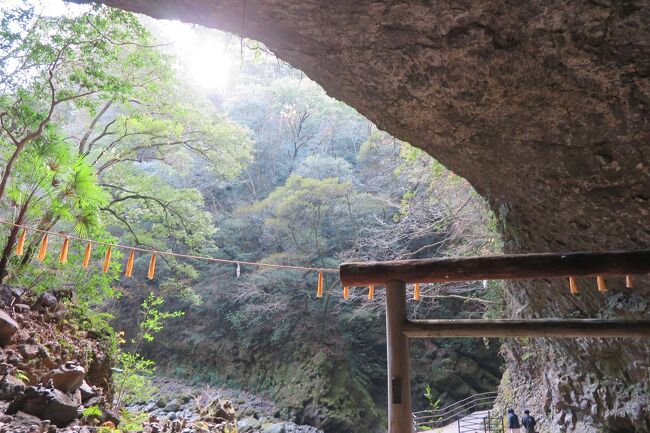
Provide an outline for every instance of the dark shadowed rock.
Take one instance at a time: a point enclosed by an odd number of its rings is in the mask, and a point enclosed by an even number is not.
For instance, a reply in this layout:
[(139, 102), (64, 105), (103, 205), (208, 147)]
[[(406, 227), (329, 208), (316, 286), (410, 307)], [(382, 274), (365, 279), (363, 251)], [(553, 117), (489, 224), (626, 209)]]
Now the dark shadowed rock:
[(4, 311), (0, 311), (0, 345), (4, 346), (8, 344), (11, 340), (13, 336), (19, 329), (19, 325)]
[(119, 425), (121, 421), (119, 416), (114, 412), (108, 409), (104, 408), (103, 410), (102, 408), (102, 415), (99, 420), (103, 423), (109, 422), (113, 424), (115, 426), (119, 426)]
[(45, 292), (39, 297), (38, 301), (39, 305), (44, 306), (42, 307), (50, 308), (55, 306), (58, 304), (58, 300), (54, 294), (50, 292)]
[(0, 307), (2, 307), (10, 305), (18, 299), (20, 299), (21, 295), (23, 294), (24, 290), (17, 287), (10, 286), (6, 285), (0, 285)]
[(80, 386), (79, 389), (80, 394), (82, 403), (86, 403), (87, 402), (91, 399), (95, 397), (99, 394), (99, 392), (96, 388), (92, 387), (84, 380)]
[(23, 381), (10, 374), (8, 374), (3, 376), (2, 380), (0, 382), (0, 400), (10, 401), (20, 392), (24, 391), (26, 386)]
[(80, 404), (75, 398), (56, 389), (51, 389), (41, 386), (30, 386), (23, 392), (18, 394), (10, 404), (6, 411), (7, 414), (13, 415), (20, 411), (37, 417), (43, 420), (47, 419), (52, 423), (60, 427), (66, 426), (78, 417), (78, 408)]

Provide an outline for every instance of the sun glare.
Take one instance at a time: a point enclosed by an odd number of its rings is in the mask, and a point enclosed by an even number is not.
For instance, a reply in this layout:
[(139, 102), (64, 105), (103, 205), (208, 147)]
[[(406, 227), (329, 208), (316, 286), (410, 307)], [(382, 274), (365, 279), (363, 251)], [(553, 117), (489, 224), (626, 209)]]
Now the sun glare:
[(232, 59), (227, 50), (228, 46), (228, 39), (223, 35), (211, 30), (176, 21), (157, 21), (149, 20), (146, 25), (153, 29), (163, 41), (169, 42), (173, 53), (178, 58), (179, 68), (184, 71), (190, 82), (205, 89), (221, 91), (227, 87), (230, 79), (232, 68)]
[(230, 76), (230, 70), (231, 66), (229, 57), (223, 54), (223, 47), (215, 46), (214, 44), (204, 43), (195, 47), (193, 52), (189, 54), (187, 66), (193, 80), (198, 84), (204, 87), (215, 88), (222, 90), (227, 86)]
[[(230, 80), (233, 64), (233, 60), (227, 51), (229, 39), (227, 35), (205, 28), (176, 21), (156, 20), (141, 15), (141, 21), (160, 39), (165, 43), (169, 43), (169, 49), (178, 60), (178, 67), (190, 83), (209, 91), (222, 91), (226, 89)], [(66, 3), (62, 0), (32, 0), (28, 3), (33, 5), (38, 13), (48, 16), (53, 16), (65, 14), (79, 14), (90, 6)], [(0, 2), (0, 10), (17, 6), (22, 3), (16, 0), (7, 0)]]

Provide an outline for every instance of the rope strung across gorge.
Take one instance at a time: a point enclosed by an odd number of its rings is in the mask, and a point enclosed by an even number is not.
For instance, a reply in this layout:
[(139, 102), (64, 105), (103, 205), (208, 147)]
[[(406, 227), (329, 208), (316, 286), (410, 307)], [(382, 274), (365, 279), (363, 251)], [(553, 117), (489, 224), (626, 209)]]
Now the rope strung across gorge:
[(154, 255), (159, 255), (212, 262), (217, 263), (252, 266), (257, 267), (294, 270), (300, 270), (309, 272), (328, 273), (339, 273), (339, 269), (311, 267), (294, 265), (286, 265), (265, 263), (226, 259), (195, 255), (178, 253), (170, 251), (162, 251), (140, 247), (117, 244), (90, 239), (86, 239), (73, 235), (65, 233), (48, 231), (0, 219), (0, 224), (21, 228), (24, 230), (58, 237), (65, 239), (70, 239), (108, 247), (146, 253)]
[[(84, 238), (63, 232), (55, 232), (41, 229), (0, 219), (0, 224), (22, 229), (14, 252), (19, 256), (23, 255), (27, 232), (39, 233), (43, 235), (40, 242), (37, 258), (41, 262), (45, 260), (47, 252), (49, 235), (64, 239), (59, 256), (59, 260), (62, 264), (67, 262), (70, 239), (87, 243), (81, 267), (87, 269), (91, 258), (92, 245), (101, 245), (107, 247), (102, 267), (104, 274), (109, 271), (113, 248), (129, 251), (130, 253), (125, 266), (124, 277), (131, 278), (134, 264), (134, 255), (136, 251), (151, 255), (147, 275), (148, 279), (153, 279), (155, 275), (156, 259), (158, 255), (211, 262), (223, 264), (232, 264), (237, 266), (237, 276), (239, 278), (240, 266), (247, 266), (263, 268), (295, 270), (318, 273), (316, 292), (316, 298), (324, 298), (324, 273), (339, 275), (339, 269), (314, 267), (294, 265), (286, 265), (217, 258), (197, 255), (177, 253), (172, 251), (162, 251), (154, 249), (119, 244)], [(420, 283), (415, 283), (413, 287), (413, 301), (421, 301), (422, 297)], [(375, 297), (375, 285), (368, 285), (367, 300), (372, 301)], [(343, 285), (342, 295), (344, 300), (349, 300), (351, 287)]]

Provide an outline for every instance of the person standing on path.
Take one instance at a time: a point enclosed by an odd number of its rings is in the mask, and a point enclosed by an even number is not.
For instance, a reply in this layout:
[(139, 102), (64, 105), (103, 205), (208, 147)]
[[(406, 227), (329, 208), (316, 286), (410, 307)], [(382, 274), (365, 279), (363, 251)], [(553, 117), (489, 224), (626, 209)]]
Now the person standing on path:
[(508, 410), (508, 428), (509, 433), (519, 433), (521, 432), (520, 428), (521, 428), (518, 416), (513, 412), (515, 411), (511, 408), (509, 409)]
[(524, 416), (521, 423), (525, 429), (525, 433), (535, 433), (535, 429), (536, 421), (530, 414), (529, 410), (524, 410)]

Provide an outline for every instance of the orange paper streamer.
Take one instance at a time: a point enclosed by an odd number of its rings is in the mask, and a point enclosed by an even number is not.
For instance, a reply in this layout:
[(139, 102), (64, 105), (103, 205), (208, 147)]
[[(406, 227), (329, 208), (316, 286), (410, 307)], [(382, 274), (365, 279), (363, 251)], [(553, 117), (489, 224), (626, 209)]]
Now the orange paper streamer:
[(570, 277), (569, 280), (570, 292), (575, 295), (579, 293), (579, 290), (576, 281), (575, 277)]
[(66, 237), (64, 240), (61, 251), (59, 257), (59, 261), (62, 263), (67, 263), (68, 256), (69, 242), (69, 237)]
[(607, 292), (608, 290), (606, 286), (604, 278), (600, 276), (597, 276), (597, 284), (599, 292)]
[(368, 300), (373, 300), (374, 298), (374, 293), (375, 287), (376, 286), (372, 285), (370, 286), (369, 287), (368, 296)]
[(112, 252), (112, 246), (108, 246), (105, 257), (102, 270), (105, 274), (109, 271), (110, 263)]
[(415, 283), (414, 291), (414, 295), (413, 299), (417, 301), (420, 301), (421, 299), (421, 294), (420, 283)]
[(23, 255), (24, 251), (24, 246), (27, 232), (25, 228), (23, 230), (18, 241), (16, 248), (16, 255), (21, 256)]
[(38, 255), (37, 257), (39, 261), (44, 261), (44, 260), (46, 256), (48, 243), (48, 234), (46, 233), (43, 237), (41, 242), (40, 245)]
[(323, 294), (323, 276), (322, 272), (319, 272), (318, 276), (317, 289), (317, 295), (316, 293), (317, 298), (322, 298)]
[(343, 299), (345, 300), (349, 299), (349, 287), (343, 287)]
[(125, 271), (125, 277), (127, 278), (131, 278), (132, 276), (133, 267), (134, 263), (134, 257), (135, 251), (131, 250), (127, 263)]
[(149, 279), (153, 279), (155, 274), (156, 260), (156, 253), (153, 253), (150, 260), (148, 272), (148, 277)]
[(82, 263), (82, 268), (86, 269), (88, 268), (91, 256), (92, 247), (92, 243), (88, 242), (86, 246)]

